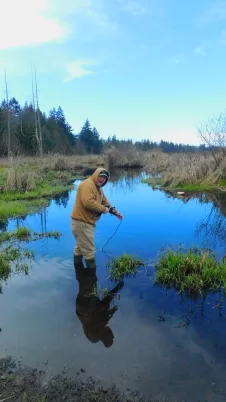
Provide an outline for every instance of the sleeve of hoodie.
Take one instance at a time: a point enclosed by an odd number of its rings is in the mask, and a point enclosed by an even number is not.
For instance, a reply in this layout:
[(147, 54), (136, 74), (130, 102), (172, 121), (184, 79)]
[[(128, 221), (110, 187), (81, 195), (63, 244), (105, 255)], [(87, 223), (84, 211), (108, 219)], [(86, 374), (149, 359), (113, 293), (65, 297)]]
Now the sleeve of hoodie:
[[(103, 192), (103, 197), (102, 204), (105, 205), (109, 205), (111, 208), (112, 206), (105, 196)], [(118, 212), (115, 208), (115, 213), (113, 213), (113, 215), (117, 215), (118, 213)]]
[(97, 202), (95, 198), (95, 194), (93, 190), (92, 186), (85, 186), (87, 187), (83, 187), (81, 194), (81, 200), (85, 208), (86, 208), (91, 211), (99, 213), (103, 213), (105, 211), (105, 207), (98, 202)]
[(102, 203), (104, 205), (109, 205), (111, 208), (112, 206), (105, 196), (104, 192), (103, 194), (103, 198)]

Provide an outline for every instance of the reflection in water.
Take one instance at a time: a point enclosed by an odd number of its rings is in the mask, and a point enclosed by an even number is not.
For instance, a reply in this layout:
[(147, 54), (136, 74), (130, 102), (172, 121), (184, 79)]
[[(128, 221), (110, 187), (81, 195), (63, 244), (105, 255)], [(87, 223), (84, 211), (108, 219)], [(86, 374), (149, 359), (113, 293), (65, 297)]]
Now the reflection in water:
[(121, 169), (116, 169), (111, 172), (111, 177), (110, 179), (112, 188), (117, 188), (124, 189), (126, 188), (130, 190), (130, 191), (134, 191), (137, 185), (139, 185), (141, 181), (142, 177), (142, 171), (138, 169), (139, 170), (127, 169), (129, 170)]
[(78, 294), (76, 300), (76, 313), (83, 326), (84, 333), (91, 343), (103, 342), (104, 346), (108, 348), (112, 346), (114, 340), (114, 336), (112, 331), (108, 324), (109, 321), (113, 316), (117, 310), (117, 306), (111, 307), (110, 305), (118, 291), (123, 287), (124, 283), (122, 281), (110, 291), (100, 300), (99, 296), (96, 294), (97, 282), (96, 269), (91, 269), (85, 268), (82, 262), (74, 264), (76, 275), (76, 279), (78, 280), (79, 288)]
[[(206, 239), (212, 243), (214, 248), (219, 241), (221, 245), (225, 246), (226, 242), (226, 195), (222, 193), (193, 193), (188, 196), (179, 199), (185, 204), (192, 200), (197, 199), (202, 204), (207, 204), (211, 203), (212, 207), (208, 215), (201, 221), (197, 223), (195, 234), (198, 239), (202, 238)], [(176, 194), (167, 190), (165, 195), (169, 198), (175, 198)]]
[(56, 205), (60, 206), (58, 207), (63, 206), (65, 208), (66, 208), (69, 200), (70, 193), (69, 191), (65, 191), (63, 194), (57, 195), (52, 199), (55, 201)]
[(221, 214), (220, 210), (213, 206), (210, 212), (206, 218), (200, 222), (197, 226), (196, 234), (198, 238), (201, 236), (208, 239), (212, 244), (215, 248), (218, 241), (223, 245), (225, 245), (226, 239), (226, 221), (225, 217)]
[(0, 230), (2, 231), (6, 231), (8, 227), (8, 221), (7, 220), (3, 222), (1, 220), (0, 223)]

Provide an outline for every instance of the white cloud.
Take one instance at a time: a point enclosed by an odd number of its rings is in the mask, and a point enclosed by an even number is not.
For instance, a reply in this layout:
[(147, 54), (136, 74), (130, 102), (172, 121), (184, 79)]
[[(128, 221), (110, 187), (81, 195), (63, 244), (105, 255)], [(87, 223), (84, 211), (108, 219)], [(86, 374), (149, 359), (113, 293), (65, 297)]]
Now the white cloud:
[(136, 0), (128, 1), (122, 5), (121, 10), (124, 11), (128, 12), (134, 15), (136, 15), (143, 14), (145, 11), (145, 7), (143, 6), (142, 5), (140, 1)]
[(89, 75), (93, 74), (95, 73), (87, 68), (87, 67), (91, 65), (95, 64), (95, 62), (86, 60), (76, 60), (69, 62), (66, 66), (66, 70), (67, 76), (66, 74), (65, 82), (67, 82), (77, 78), (80, 78)]
[(226, 18), (226, 1), (224, 0), (219, 0), (221, 1), (212, 2), (212, 3), (203, 13), (199, 18), (198, 21), (203, 24), (210, 23), (219, 22), (217, 21), (225, 20)]
[(194, 49), (194, 53), (201, 56), (205, 56), (206, 54), (203, 48), (204, 47), (197, 47)]
[(47, 0), (22, 0), (18, 1), (12, 0), (0, 0), (1, 17), (0, 32), (0, 49), (5, 49), (50, 42), (55, 41), (63, 41), (69, 32), (67, 26), (57, 20), (57, 18), (50, 17), (48, 14), (48, 9)]
[[(92, 35), (94, 31), (98, 33), (111, 33), (116, 29), (116, 25), (111, 22), (109, 17), (103, 10), (102, 0), (64, 0), (66, 1), (58, 0), (0, 0), (1, 19), (0, 30), (0, 49), (7, 49), (28, 46), (32, 46), (52, 42), (57, 42), (62, 43), (76, 30), (84, 31), (84, 27), (86, 27), (86, 31)], [(71, 17), (73, 16), (73, 24)]]

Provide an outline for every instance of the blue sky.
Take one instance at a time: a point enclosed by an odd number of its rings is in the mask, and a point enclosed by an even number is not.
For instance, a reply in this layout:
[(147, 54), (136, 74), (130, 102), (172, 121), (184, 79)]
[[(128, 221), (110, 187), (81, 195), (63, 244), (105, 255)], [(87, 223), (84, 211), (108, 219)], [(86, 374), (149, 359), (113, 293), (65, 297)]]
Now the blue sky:
[(207, 119), (225, 110), (226, 102), (226, 0), (215, 1), (211, 0), (35, 0), (0, 0), (1, 17), (0, 34), (0, 98), (4, 97), (4, 67), (7, 72), (9, 93), (23, 103), (31, 98), (31, 63), (35, 64), (37, 69), (40, 104), (43, 110), (48, 112), (51, 107), (61, 105), (70, 124), (78, 133), (87, 116), (103, 137), (116, 134), (120, 138), (131, 138), (135, 139), (147, 138), (157, 141), (162, 139), (188, 143), (198, 143), (197, 126)]

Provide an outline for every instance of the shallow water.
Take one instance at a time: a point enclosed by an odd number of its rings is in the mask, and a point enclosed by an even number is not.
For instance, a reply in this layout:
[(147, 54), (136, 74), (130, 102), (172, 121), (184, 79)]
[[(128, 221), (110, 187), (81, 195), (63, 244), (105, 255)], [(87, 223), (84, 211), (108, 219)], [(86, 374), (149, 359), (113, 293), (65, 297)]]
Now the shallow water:
[[(183, 245), (187, 247), (199, 245), (213, 249), (219, 258), (226, 253), (226, 198), (219, 195), (189, 199), (179, 199), (141, 183), (141, 174), (125, 174), (107, 185), (105, 192), (108, 199), (124, 216), (123, 222), (105, 250), (110, 257), (126, 252), (134, 254), (145, 260), (146, 269), (142, 268), (134, 278), (126, 278), (123, 287), (111, 305), (118, 307), (108, 323), (115, 337), (111, 347), (105, 347), (102, 341), (98, 341), (99, 327), (107, 324), (107, 310), (96, 299), (92, 299), (92, 310), (78, 294), (78, 285), (73, 264), (73, 253), (74, 241), (70, 228), (70, 214), (75, 197), (76, 190), (54, 200), (46, 210), (21, 220), (8, 221), (8, 230), (18, 225), (27, 225), (33, 230), (60, 230), (63, 235), (60, 240), (46, 239), (27, 245), (35, 252), (35, 262), (27, 278), (22, 275), (14, 276), (3, 288), (3, 293), (0, 297), (0, 356), (11, 355), (30, 365), (47, 369), (49, 376), (60, 372), (65, 364), (71, 375), (82, 369), (86, 370), (83, 376), (92, 376), (108, 385), (115, 383), (121, 390), (136, 389), (152, 400), (187, 401), (226, 400), (226, 386), (225, 382), (226, 368), (226, 315), (224, 305), (219, 310), (220, 295), (211, 295), (205, 300), (192, 300), (153, 286), (153, 265), (163, 247)], [(96, 228), (97, 266), (99, 288), (113, 288), (116, 284), (109, 282), (106, 270), (107, 255), (101, 249), (117, 228), (118, 220), (110, 216), (102, 216)], [(94, 283), (92, 278), (82, 275), (80, 287), (90, 287)], [(83, 317), (84, 328), (76, 312)]]

